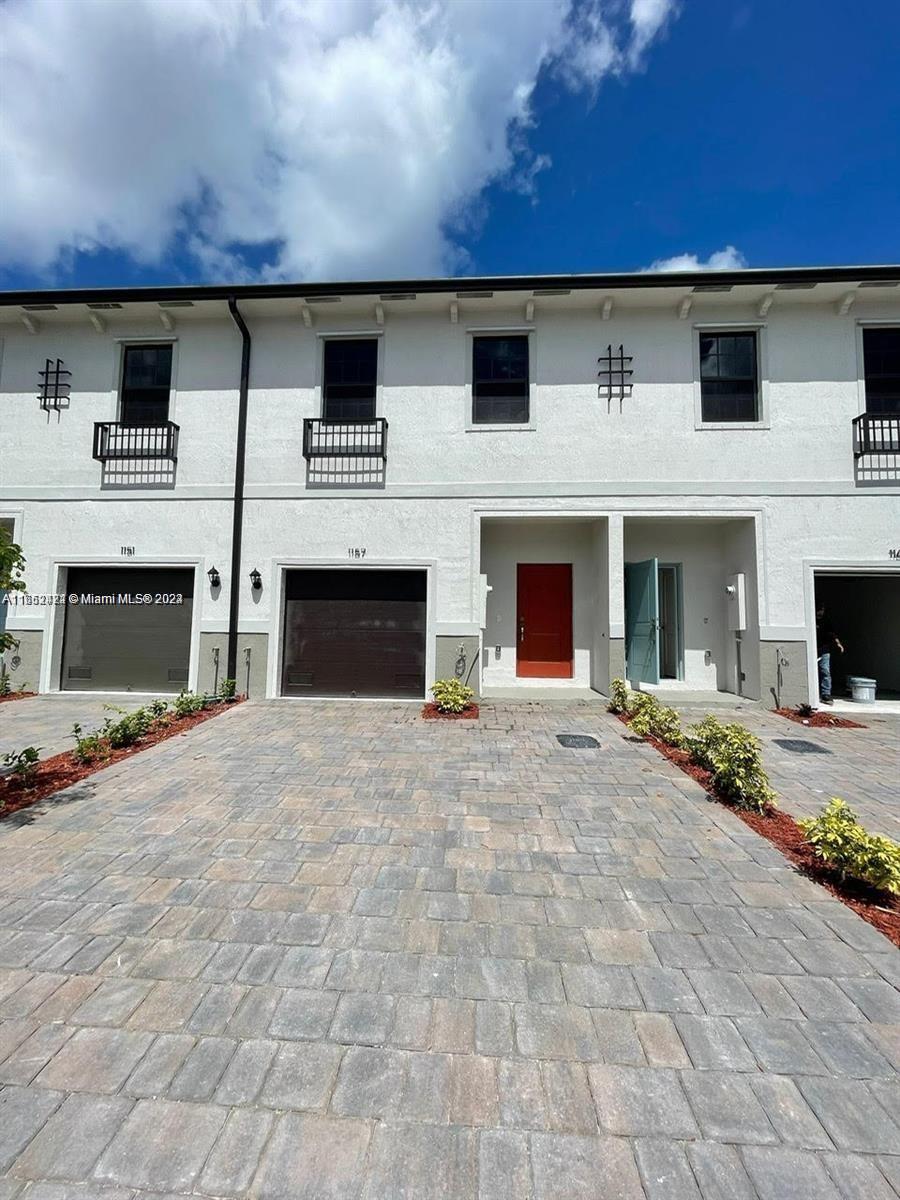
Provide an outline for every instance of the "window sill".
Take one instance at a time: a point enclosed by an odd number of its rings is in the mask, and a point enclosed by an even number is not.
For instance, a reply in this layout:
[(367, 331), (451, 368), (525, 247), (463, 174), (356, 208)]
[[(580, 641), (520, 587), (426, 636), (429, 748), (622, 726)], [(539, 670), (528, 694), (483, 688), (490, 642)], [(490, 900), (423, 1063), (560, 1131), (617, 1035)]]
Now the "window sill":
[(472, 423), (467, 424), (465, 428), (465, 432), (485, 432), (489, 433), (508, 432), (528, 432), (535, 431), (536, 427), (534, 423), (531, 422), (527, 423), (506, 423), (492, 424), (480, 423), (476, 424)]
[(770, 429), (770, 423), (766, 421), (742, 422), (736, 421), (734, 422), (695, 422), (694, 428), (699, 431), (714, 430), (718, 431), (727, 430), (736, 430), (740, 431), (757, 430), (766, 430)]

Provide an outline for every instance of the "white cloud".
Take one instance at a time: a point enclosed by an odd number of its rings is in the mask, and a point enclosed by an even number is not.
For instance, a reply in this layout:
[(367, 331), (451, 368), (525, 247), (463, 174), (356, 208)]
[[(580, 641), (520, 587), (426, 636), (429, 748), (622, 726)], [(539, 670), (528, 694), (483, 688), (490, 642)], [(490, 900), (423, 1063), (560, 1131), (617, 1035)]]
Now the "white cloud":
[(629, 48), (629, 57), (632, 66), (637, 66), (642, 55), (651, 42), (660, 32), (677, 10), (674, 0), (631, 0), (630, 17), (633, 28), (632, 42)]
[[(673, 0), (633, 0), (627, 11), (615, 0), (535, 0), (515, 6), (504, 0), (190, 0), (6, 0), (0, 6), (0, 42), (5, 88), (0, 160), (6, 190), (0, 212), (0, 260), (51, 274), (75, 250), (114, 249), (150, 264), (184, 244), (207, 276), (354, 277), (446, 271), (466, 261), (458, 239), (487, 185), (501, 178), (528, 192), (549, 160), (528, 149), (531, 95), (541, 69), (556, 67), (569, 86), (595, 88), (605, 75), (634, 69), (676, 5)], [(270, 262), (259, 270), (258, 256), (271, 241)]]
[(710, 254), (706, 260), (702, 260), (697, 254), (686, 253), (654, 261), (649, 268), (644, 269), (649, 272), (712, 271), (734, 270), (748, 266), (743, 254), (733, 245), (729, 244), (723, 248)]

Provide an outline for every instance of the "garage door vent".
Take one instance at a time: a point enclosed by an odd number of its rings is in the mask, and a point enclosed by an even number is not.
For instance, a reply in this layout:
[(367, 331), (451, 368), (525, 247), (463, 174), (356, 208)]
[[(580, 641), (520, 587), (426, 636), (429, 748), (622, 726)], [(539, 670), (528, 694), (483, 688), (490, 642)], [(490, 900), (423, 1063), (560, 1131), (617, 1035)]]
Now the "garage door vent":
[(314, 677), (312, 672), (289, 669), (286, 674), (288, 685), (296, 687), (312, 687)]
[(394, 675), (395, 687), (402, 688), (420, 689), (422, 684), (421, 676), (417, 673), (399, 673)]
[(188, 679), (188, 672), (186, 668), (181, 667), (171, 668), (168, 669), (168, 680), (171, 682), (180, 682), (187, 683)]
[(88, 667), (84, 667), (68, 666), (68, 679), (79, 679), (86, 680), (92, 678), (92, 668)]

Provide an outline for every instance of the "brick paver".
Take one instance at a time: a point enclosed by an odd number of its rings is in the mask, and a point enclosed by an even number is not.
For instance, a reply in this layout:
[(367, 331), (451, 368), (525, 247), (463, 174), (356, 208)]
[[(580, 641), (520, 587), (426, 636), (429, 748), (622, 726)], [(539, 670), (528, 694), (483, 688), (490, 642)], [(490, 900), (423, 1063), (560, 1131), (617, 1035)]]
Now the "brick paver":
[(110, 714), (104, 705), (110, 705), (127, 710), (135, 709), (147, 701), (147, 697), (134, 698), (118, 695), (59, 694), (43, 695), (11, 701), (0, 705), (0, 756), (8, 752), (21, 750), (30, 745), (42, 748), (42, 757), (47, 757), (73, 748), (72, 727), (76, 721), (86, 730), (97, 729)]
[[(479, 723), (424, 723), (413, 705), (269, 702), (244, 706), (107, 770), (83, 788), (0, 823), (0, 1163), (2, 1200), (153, 1200), (162, 1195), (207, 1197), (520, 1200), (837, 1197), (882, 1200), (900, 1181), (898, 954), (874, 929), (786, 865), (778, 853), (595, 705), (485, 705)], [(562, 749), (556, 732), (592, 733), (599, 750)]]
[[(760, 705), (743, 705), (732, 707), (718, 706), (715, 711), (720, 720), (738, 720), (762, 740), (764, 763), (783, 808), (799, 819), (817, 815), (831, 797), (839, 796), (848, 802), (868, 829), (900, 840), (900, 716), (867, 713), (861, 704), (858, 712), (836, 714), (862, 722), (864, 729), (814, 728), (788, 720)], [(690, 706), (678, 706), (686, 722), (700, 719), (707, 710)], [(786, 745), (791, 742), (812, 744), (812, 751)]]

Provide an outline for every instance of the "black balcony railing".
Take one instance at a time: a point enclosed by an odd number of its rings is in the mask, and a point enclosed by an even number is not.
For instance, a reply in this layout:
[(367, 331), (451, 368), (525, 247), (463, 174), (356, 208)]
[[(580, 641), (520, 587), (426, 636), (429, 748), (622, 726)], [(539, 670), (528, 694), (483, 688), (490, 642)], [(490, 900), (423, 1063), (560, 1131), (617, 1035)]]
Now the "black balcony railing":
[(887, 454), (900, 453), (900, 414), (887, 415), (868, 413), (859, 416), (853, 420), (854, 440), (854, 454), (856, 458), (874, 454)]
[(93, 458), (101, 462), (116, 460), (158, 460), (177, 461), (179, 426), (171, 421), (153, 425), (132, 425), (119, 422), (96, 422), (94, 428)]
[(356, 457), (386, 459), (388, 421), (382, 417), (368, 420), (339, 422), (308, 418), (304, 420), (303, 437), (303, 455), (307, 460), (332, 457)]

